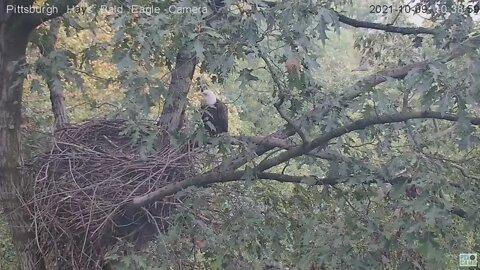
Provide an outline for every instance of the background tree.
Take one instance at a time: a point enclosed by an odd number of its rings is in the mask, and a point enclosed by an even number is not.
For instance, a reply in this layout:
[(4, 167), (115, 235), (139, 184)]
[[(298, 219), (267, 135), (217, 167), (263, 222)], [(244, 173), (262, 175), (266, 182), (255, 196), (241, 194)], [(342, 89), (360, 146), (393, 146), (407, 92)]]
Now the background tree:
[[(20, 141), (23, 82), (27, 74), (32, 76), (27, 82), (28, 89), (41, 89), (44, 81), (36, 75), (45, 75), (46, 87), (53, 81), (66, 90), (67, 104), (78, 102), (107, 113), (135, 121), (144, 118), (156, 119), (168, 132), (171, 143), (190, 138), (210, 143), (206, 152), (204, 172), (186, 180), (168, 185), (131, 201), (129, 206), (138, 208), (178, 192), (192, 193), (192, 186), (203, 187), (214, 183), (237, 182), (195, 191), (175, 218), (177, 227), (163, 234), (147, 256), (119, 258), (120, 263), (139, 265), (160, 256), (165, 266), (244, 269), (268, 267), (329, 268), (447, 268), (459, 251), (478, 249), (478, 237), (473, 236), (478, 229), (478, 177), (473, 173), (476, 168), (478, 132), (477, 104), (479, 87), (478, 24), (473, 15), (478, 2), (419, 1), (416, 8), (422, 11), (424, 27), (412, 26), (408, 12), (369, 13), (369, 3), (352, 8), (350, 1), (226, 1), (222, 4), (209, 3), (209, 14), (168, 15), (169, 1), (153, 4), (164, 9), (164, 14), (101, 13), (100, 5), (119, 5), (109, 1), (80, 4), (93, 9), (86, 14), (65, 13), (64, 25), (59, 29), (59, 50), (50, 67), (53, 72), (42, 73), (42, 58), (32, 50), (30, 65), (25, 64), (29, 32), (47, 29), (45, 22), (64, 13), (67, 6), (79, 3), (39, 1), (37, 5), (57, 5), (61, 12), (51, 15), (19, 15), (6, 13), (6, 5), (30, 6), (34, 1), (2, 1), (0, 8), (0, 90), (0, 196), (24, 269), (41, 269), (41, 257), (33, 244), (29, 213), (22, 212), (20, 196), (31, 193), (33, 179), (23, 178)], [(237, 135), (211, 140), (197, 130), (201, 123), (189, 96), (193, 77), (206, 77), (209, 84), (231, 101)], [(116, 95), (98, 94), (96, 99), (82, 96), (74, 88), (94, 91), (101, 85)], [(72, 118), (78, 120), (93, 116), (72, 106)], [(353, 69), (361, 56), (369, 65), (364, 74)], [(35, 130), (49, 129), (32, 115)], [(37, 104), (30, 101), (25, 109), (27, 115)], [(66, 43), (71, 36), (86, 42)], [(279, 185), (266, 181), (255, 183), (257, 179), (285, 182)], [(104, 103), (120, 109), (113, 110), (100, 108)], [(99, 71), (98, 66), (108, 67), (112, 72)], [(139, 5), (149, 5), (148, 1), (133, 1)], [(51, 43), (41, 42), (51, 52)], [(191, 0), (190, 5), (203, 5)], [(354, 44), (360, 51), (351, 51)]]

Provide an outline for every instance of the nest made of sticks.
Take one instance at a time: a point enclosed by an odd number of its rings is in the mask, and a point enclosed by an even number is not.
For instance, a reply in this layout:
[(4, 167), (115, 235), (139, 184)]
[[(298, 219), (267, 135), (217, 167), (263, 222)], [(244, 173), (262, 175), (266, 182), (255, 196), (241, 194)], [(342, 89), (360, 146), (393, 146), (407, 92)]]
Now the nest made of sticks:
[[(131, 137), (124, 135), (127, 125), (125, 121), (117, 120), (93, 120), (77, 125), (73, 125), (55, 132), (50, 149), (36, 158), (31, 164), (28, 177), (34, 177), (34, 195), (27, 200), (34, 217), (34, 226), (38, 242), (45, 258), (50, 258), (60, 269), (101, 269), (103, 262), (103, 257), (116, 239), (123, 238), (138, 243), (146, 241), (145, 237), (165, 230), (168, 226), (168, 218), (180, 199), (172, 196), (142, 208), (133, 210), (124, 206), (133, 198), (147, 194), (172, 182), (180, 181), (193, 175), (196, 167), (194, 153), (188, 146), (179, 147), (161, 146), (149, 155), (140, 154), (138, 143), (133, 143)], [(159, 140), (164, 133), (158, 131)]]

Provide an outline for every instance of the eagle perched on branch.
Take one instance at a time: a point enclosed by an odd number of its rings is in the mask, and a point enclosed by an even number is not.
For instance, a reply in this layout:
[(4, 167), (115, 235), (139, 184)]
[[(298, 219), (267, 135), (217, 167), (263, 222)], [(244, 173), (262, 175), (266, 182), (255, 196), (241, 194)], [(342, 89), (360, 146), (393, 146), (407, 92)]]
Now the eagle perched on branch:
[(205, 89), (201, 89), (203, 97), (202, 106), (203, 113), (202, 114), (202, 118), (205, 128), (209, 133), (211, 135), (216, 135), (221, 133), (228, 132), (228, 109), (224, 103), (220, 100), (217, 97), (211, 90)]

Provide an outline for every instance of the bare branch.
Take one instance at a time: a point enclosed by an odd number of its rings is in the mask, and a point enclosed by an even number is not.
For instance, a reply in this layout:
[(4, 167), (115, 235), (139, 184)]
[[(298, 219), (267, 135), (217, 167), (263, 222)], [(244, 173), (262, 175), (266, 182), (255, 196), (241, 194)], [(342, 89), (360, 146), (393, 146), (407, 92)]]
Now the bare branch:
[[(428, 65), (438, 61), (445, 63), (455, 59), (464, 55), (466, 51), (466, 47), (480, 45), (480, 35), (476, 35), (466, 41), (439, 59), (433, 59), (419, 62), (400, 67), (393, 68), (384, 70), (364, 78), (358, 81), (351, 86), (346, 88), (341, 92), (343, 93), (339, 98), (339, 102), (342, 106), (347, 107), (350, 101), (362, 95), (366, 89), (376, 86), (384, 82), (389, 78), (402, 79), (410, 72), (415, 69), (426, 69)], [(234, 170), (239, 168), (254, 158), (250, 152), (246, 152), (225, 161), (214, 170)], [(333, 103), (326, 102), (308, 112), (303, 116), (293, 121), (299, 121), (305, 118), (316, 119), (320, 119), (328, 114), (333, 108)], [(265, 137), (274, 137), (280, 139), (285, 139), (296, 134), (295, 129), (289, 125), (285, 125), (280, 129)], [(255, 154), (259, 156), (274, 148), (272, 147), (263, 146), (255, 149)]]
[[(275, 176), (279, 182), (281, 177), (277, 175), (265, 174), (264, 171), (296, 157), (303, 155), (317, 148), (324, 146), (331, 140), (356, 130), (361, 130), (374, 125), (401, 122), (411, 119), (440, 119), (450, 121), (458, 121), (459, 116), (431, 111), (422, 111), (418, 112), (405, 112), (394, 114), (375, 117), (367, 119), (361, 119), (333, 130), (315, 139), (310, 143), (294, 147), (272, 158), (260, 162), (253, 170), (260, 179), (263, 176)], [(248, 171), (243, 170), (239, 171), (221, 171), (217, 169), (179, 182), (170, 184), (162, 188), (141, 197), (134, 198), (132, 202), (132, 206), (141, 206), (174, 194), (183, 189), (190, 186), (203, 186), (209, 184), (236, 181), (240, 180)], [(480, 125), (480, 118), (467, 118), (470, 123), (474, 125)], [(300, 179), (287, 177), (284, 179), (298, 180)]]
[(274, 148), (278, 148), (287, 149), (292, 147), (293, 145), (288, 140), (274, 137), (252, 136), (231, 136), (231, 138), (247, 144), (253, 144)]
[(346, 24), (356, 28), (363, 28), (381, 30), (387, 32), (397, 33), (406, 35), (428, 34), (432, 35), (436, 34), (436, 31), (432, 29), (421, 27), (402, 27), (396, 26), (377, 23), (362, 21), (347, 17), (347, 16), (337, 13), (339, 21)]
[(480, 45), (480, 35), (473, 37), (451, 51), (446, 55), (437, 59), (432, 59), (414, 63), (400, 67), (393, 68), (384, 70), (363, 78), (351, 86), (345, 89), (343, 96), (342, 94), (341, 102), (349, 101), (363, 94), (365, 89), (374, 87), (386, 81), (390, 78), (397, 79), (403, 79), (410, 72), (414, 70), (424, 70), (431, 64), (438, 62), (445, 63), (464, 55), (466, 51), (466, 47), (472, 45), (476, 46)]
[(269, 70), (273, 81), (277, 87), (279, 94), (279, 100), (278, 102), (274, 104), (274, 106), (279, 114), (295, 131), (301, 138), (304, 143), (308, 141), (305, 134), (303, 132), (300, 127), (297, 126), (293, 120), (292, 120), (282, 111), (281, 106), (284, 102), (285, 98), (286, 87), (284, 85), (282, 86), (281, 80), (277, 77), (276, 72), (272, 65), (265, 55), (261, 52), (260, 56), (264, 61), (268, 69)]
[(340, 177), (333, 177), (321, 178), (314, 176), (294, 176), (276, 173), (265, 172), (261, 172), (256, 175), (258, 179), (266, 179), (275, 180), (280, 182), (293, 183), (304, 183), (308, 181), (308, 178), (312, 178), (314, 181), (315, 185), (334, 185), (338, 183), (339, 183)]
[[(215, 183), (223, 183), (235, 181), (241, 181), (246, 174), (251, 173), (251, 171), (243, 170), (240, 171), (224, 173), (224, 174), (214, 172), (200, 175), (178, 182), (170, 184), (144, 196), (134, 198), (130, 204), (130, 206), (136, 207), (140, 207), (161, 199), (167, 196), (175, 194), (177, 192), (190, 186), (203, 186)], [(255, 175), (257, 179), (267, 179), (287, 183), (304, 183), (307, 178), (314, 178), (316, 185), (333, 185), (338, 183), (339, 178), (332, 177), (328, 178), (320, 178), (313, 176), (294, 176), (275, 173), (260, 172)]]
[(450, 211), (451, 213), (463, 218), (465, 218), (469, 217), (469, 216), (468, 212), (462, 209), (463, 208), (456, 207), (454, 207), (450, 209)]
[[(287, 151), (282, 153), (275, 157), (261, 162), (255, 169), (262, 171), (269, 169), (290, 159), (307, 153), (317, 148), (320, 148), (324, 146), (331, 140), (346, 134), (352, 131), (365, 129), (367, 127), (375, 125), (382, 124), (401, 122), (411, 119), (440, 119), (450, 121), (458, 121), (459, 116), (431, 111), (418, 111), (416, 112), (406, 112), (394, 114), (375, 117), (368, 119), (361, 119), (333, 130), (315, 139), (311, 142), (305, 145), (295, 147)], [(480, 118), (467, 118), (470, 123), (474, 125), (480, 125)]]
[(279, 114), (295, 131), (301, 138), (304, 144), (308, 143), (308, 140), (306, 136), (299, 126), (296, 125), (292, 119), (285, 114), (281, 108), (281, 106), (284, 100), (282, 97), (279, 102), (275, 103), (274, 106)]
[(473, 174), (468, 173), (466, 168), (457, 163), (461, 163), (459, 161), (455, 161), (442, 156), (443, 155), (438, 154), (432, 155), (434, 154), (426, 154), (425, 153), (426, 157), (437, 160), (456, 169), (466, 178), (474, 179), (475, 180), (480, 181), (480, 176)]
[[(337, 12), (334, 12), (338, 15), (339, 21), (346, 24), (356, 28), (364, 28), (382, 30), (386, 32), (398, 33), (406, 35), (409, 34), (432, 34), (432, 35), (436, 33), (434, 30), (422, 27), (398, 27), (391, 25), (362, 21), (350, 18)], [(263, 1), (262, 5), (263, 4), (271, 8), (276, 6), (277, 2)]]

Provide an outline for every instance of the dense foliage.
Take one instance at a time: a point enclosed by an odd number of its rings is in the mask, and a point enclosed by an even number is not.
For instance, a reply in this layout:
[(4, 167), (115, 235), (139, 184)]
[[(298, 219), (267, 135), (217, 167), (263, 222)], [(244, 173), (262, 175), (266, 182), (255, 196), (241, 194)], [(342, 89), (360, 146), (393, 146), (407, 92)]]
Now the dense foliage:
[[(136, 0), (124, 2), (102, 0), (82, 2), (79, 6), (89, 8), (87, 13), (66, 12), (57, 31), (51, 22), (42, 24), (32, 36), (28, 54), (28, 78), (25, 84), (23, 129), (26, 159), (42, 150), (53, 123), (49, 95), (53, 84), (64, 89), (70, 121), (77, 122), (96, 117), (127, 118), (133, 141), (144, 141), (148, 151), (152, 137), (141, 137), (139, 119), (156, 120), (167, 101), (171, 74), (179, 50), (187, 50), (198, 61), (192, 87), (187, 99), (187, 122), (182, 133), (170, 134), (172, 142), (179, 143), (188, 138), (204, 144), (204, 173), (235, 156), (247, 153), (249, 158), (240, 168), (245, 174), (231, 183), (222, 183), (221, 177), (201, 186), (182, 189), (176, 196), (185, 200), (170, 221), (172, 225), (144, 250), (138, 250), (128, 242), (119, 241), (106, 258), (119, 269), (457, 269), (459, 253), (480, 251), (480, 192), (478, 171), (480, 164), (478, 119), (480, 94), (479, 16), (470, 10), (457, 7), (479, 5), (480, 1), (422, 0), (415, 2), (426, 9), (422, 14), (392, 12), (383, 14), (370, 14), (370, 4), (396, 4), (385, 1), (259, 1), (227, 1), (217, 8), (212, 1), (148, 1)], [(230, 112), (230, 135), (211, 140), (202, 128), (198, 95), (194, 92), (200, 83), (206, 84), (226, 102)], [(292, 134), (282, 137), (287, 147), (275, 147), (257, 155), (260, 146), (237, 142), (241, 136), (267, 136), (285, 125)], [(13, 263), (13, 249), (6, 232), (6, 225), (0, 220), (0, 269), (8, 269)], [(104, 12), (102, 5), (128, 7), (132, 5), (160, 7), (161, 14)], [(208, 6), (209, 13), (169, 14), (168, 7), (174, 2), (179, 6)], [(54, 46), (47, 54), (42, 47), (56, 30)], [(427, 110), (431, 115), (409, 116)], [(274, 162), (291, 153), (284, 162)], [(345, 15), (360, 21), (347, 21)], [(39, 0), (38, 5), (53, 3)], [(438, 10), (443, 5), (449, 12)]]

